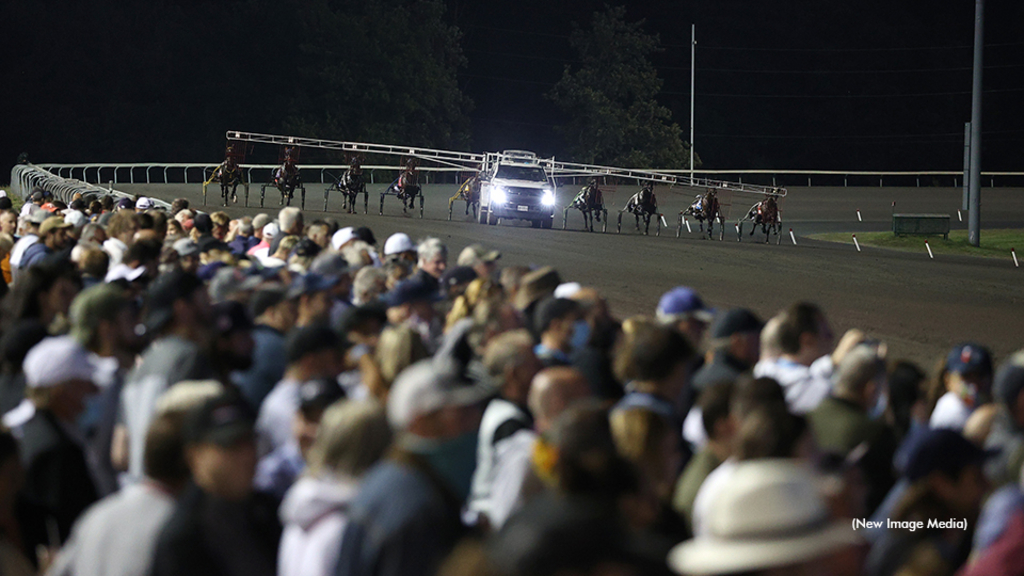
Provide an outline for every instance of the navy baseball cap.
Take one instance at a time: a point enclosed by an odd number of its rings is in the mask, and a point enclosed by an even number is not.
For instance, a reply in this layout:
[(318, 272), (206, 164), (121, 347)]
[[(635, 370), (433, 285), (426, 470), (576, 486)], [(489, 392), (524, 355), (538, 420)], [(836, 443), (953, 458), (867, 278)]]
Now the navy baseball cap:
[(388, 307), (394, 307), (417, 301), (437, 302), (443, 299), (443, 296), (438, 289), (436, 284), (431, 284), (421, 277), (416, 276), (399, 282), (391, 291), (384, 295), (383, 300)]
[(461, 284), (468, 284), (477, 278), (477, 274), (471, 267), (463, 266), (456, 266), (445, 271), (440, 278), (441, 287), (446, 290)]
[(302, 295), (325, 291), (332, 289), (340, 282), (340, 277), (336, 276), (322, 275), (314, 273), (308, 273), (298, 277), (293, 281), (288, 294), (289, 298), (296, 298)]
[(687, 287), (681, 286), (673, 289), (663, 295), (660, 300), (657, 309), (657, 319), (664, 323), (668, 323), (690, 317), (709, 323), (713, 318), (713, 310), (707, 307), (694, 289)]
[(740, 308), (731, 309), (717, 316), (711, 327), (711, 337), (717, 339), (728, 338), (735, 334), (749, 333), (754, 332), (759, 333), (763, 328), (764, 324), (754, 313), (749, 310)]
[(964, 468), (973, 464), (981, 465), (986, 459), (998, 453), (998, 450), (983, 450), (956, 431), (951, 429), (938, 428), (928, 430), (914, 443), (908, 456), (905, 474), (910, 482), (914, 482), (923, 478), (936, 471), (942, 472), (951, 477), (956, 475)]
[(310, 414), (314, 411), (325, 409), (339, 400), (346, 398), (346, 394), (339, 384), (335, 380), (327, 379), (318, 379), (304, 382), (299, 386), (299, 408), (305, 413)]
[(946, 369), (950, 372), (965, 374), (992, 374), (993, 370), (991, 354), (987, 348), (977, 343), (964, 343), (956, 346), (951, 350), (947, 358)]
[(186, 414), (182, 428), (182, 436), (186, 445), (210, 443), (225, 447), (231, 447), (243, 440), (253, 438), (255, 417), (248, 403), (234, 395), (226, 393), (210, 399), (201, 405), (192, 409)]

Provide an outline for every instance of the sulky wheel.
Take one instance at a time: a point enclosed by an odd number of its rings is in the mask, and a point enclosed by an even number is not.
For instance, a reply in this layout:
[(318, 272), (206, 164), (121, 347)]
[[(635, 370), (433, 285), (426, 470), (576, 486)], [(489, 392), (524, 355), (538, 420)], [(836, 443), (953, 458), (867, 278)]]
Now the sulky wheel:
[(617, 222), (617, 228), (616, 233), (621, 233), (621, 228), (622, 212), (619, 212)]
[(424, 216), (424, 197), (422, 193), (422, 191), (419, 196), (419, 216), (421, 220)]

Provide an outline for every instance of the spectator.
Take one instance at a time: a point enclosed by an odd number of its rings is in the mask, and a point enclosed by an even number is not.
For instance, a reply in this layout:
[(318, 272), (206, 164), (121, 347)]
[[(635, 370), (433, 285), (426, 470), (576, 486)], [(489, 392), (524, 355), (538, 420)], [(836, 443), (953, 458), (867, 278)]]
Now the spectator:
[(206, 319), (210, 318), (210, 303), (202, 282), (194, 276), (181, 271), (174, 271), (158, 278), (149, 288), (144, 315), (144, 324), (147, 334), (153, 334), (153, 340), (143, 353), (140, 361), (128, 378), (121, 397), (121, 413), (128, 443), (129, 473), (133, 478), (140, 478), (143, 471), (144, 437), (150, 423), (157, 398), (167, 389), (182, 380), (195, 380), (213, 377), (212, 366), (204, 348), (209, 337)]
[(234, 238), (228, 244), (232, 252), (236, 257), (240, 257), (259, 244), (260, 240), (254, 236), (253, 220), (248, 218), (244, 218), (239, 221), (237, 232)]
[(389, 237), (385, 242), (383, 252), (385, 261), (388, 262), (397, 260), (415, 264), (418, 258), (417, 248), (408, 235), (401, 233), (396, 233)]
[(752, 369), (759, 357), (760, 349), (760, 333), (765, 326), (754, 313), (746, 309), (736, 308), (722, 313), (715, 320), (710, 328), (709, 357), (706, 363), (694, 375), (692, 381), (695, 390), (699, 392), (718, 382), (732, 382), (742, 373)]
[[(29, 576), (37, 573), (38, 560), (47, 560), (39, 556), (49, 556), (47, 526), (55, 521), (44, 508), (27, 500), (24, 491), (24, 472), (19, 453), (18, 442), (10, 431), (3, 429), (0, 433), (0, 519), (5, 527), (0, 535), (0, 569), (4, 575), (20, 575)], [(40, 554), (40, 550), (46, 550), (46, 554)]]
[(353, 282), (353, 304), (357, 306), (370, 304), (376, 302), (387, 290), (387, 275), (383, 268), (367, 266), (360, 269), (355, 275)]
[(295, 329), (288, 334), (285, 346), (288, 365), (281, 380), (267, 396), (260, 407), (256, 428), (259, 436), (260, 454), (270, 453), (288, 442), (292, 436), (290, 432), (295, 413), (301, 402), (299, 391), (301, 384), (311, 380), (334, 379), (340, 371), (343, 359), (342, 341), (334, 331), (322, 325), (312, 325)]
[(174, 216), (183, 210), (187, 210), (189, 207), (189, 201), (184, 198), (177, 198), (172, 201), (170, 208), (170, 216)]
[(420, 275), (426, 280), (433, 279), (435, 282), (439, 280), (447, 268), (448, 252), (447, 246), (442, 243), (438, 238), (427, 238), (421, 241), (417, 247), (418, 260), (417, 265)]
[(822, 450), (846, 457), (855, 449), (864, 450), (859, 462), (868, 483), (866, 511), (870, 514), (880, 505), (895, 481), (893, 467), (896, 440), (891, 428), (882, 421), (888, 397), (884, 359), (884, 347), (862, 344), (853, 349), (836, 369), (832, 394), (807, 415), (818, 445)]
[(70, 242), (68, 232), (72, 225), (64, 222), (63, 216), (52, 216), (44, 221), (39, 230), (39, 241), (31, 245), (25, 252), (22, 258), (20, 266), (26, 268), (33, 266), (49, 256), (56, 254), (60, 257), (69, 257)]
[(230, 574), (271, 575), (275, 573), (281, 528), (275, 513), (276, 504), (270, 498), (253, 492), (252, 481), (257, 460), (251, 413), (244, 401), (221, 395), (186, 413), (183, 426), (184, 452), (193, 482), (179, 499), (169, 520), (158, 538), (153, 563), (153, 576), (192, 576)]
[(392, 385), (400, 373), (413, 364), (430, 356), (419, 332), (410, 326), (404, 325), (386, 327), (381, 332), (374, 353), (373, 374), (364, 374), (364, 379), (372, 395), (382, 402), (386, 401)]
[(838, 553), (847, 551), (860, 542), (853, 530), (843, 522), (830, 520), (825, 502), (818, 495), (813, 476), (805, 468), (794, 462), (774, 460), (763, 460), (741, 464), (723, 486), (709, 513), (707, 533), (674, 548), (668, 558), (669, 565), (680, 574), (769, 574), (856, 573), (858, 566)]
[(66, 316), (71, 303), (81, 287), (81, 281), (74, 268), (69, 262), (45, 262), (24, 271), (16, 282), (13, 289), (4, 300), (2, 317), (5, 329), (23, 323), (38, 323), (53, 333), (60, 333), (66, 331)]
[(108, 238), (103, 244), (103, 249), (109, 254), (111, 267), (121, 263), (123, 257), (139, 228), (135, 212), (130, 210), (121, 210), (111, 216), (106, 228)]
[(98, 390), (92, 380), (93, 368), (88, 358), (88, 352), (70, 337), (46, 338), (34, 347), (25, 358), (26, 393), (34, 408), (34, 415), (15, 432), (20, 439), (21, 456), (26, 475), (26, 494), (45, 506), (54, 516), (61, 542), (66, 539), (76, 518), (97, 499), (97, 493), (82, 446), (72, 433), (78, 418), (84, 411), (86, 398)]
[[(247, 251), (247, 255), (255, 258), (259, 261), (261, 261), (269, 256), (271, 242), (276, 236), (280, 235), (280, 230), (278, 225), (273, 222), (269, 222), (260, 229), (261, 238), (259, 243)], [(254, 223), (258, 220), (255, 218)]]
[(197, 243), (189, 238), (183, 238), (174, 242), (173, 247), (178, 256), (178, 267), (184, 272), (191, 274), (197, 274), (200, 262), (200, 248)]
[(114, 433), (125, 376), (134, 364), (136, 355), (143, 350), (144, 342), (135, 331), (139, 317), (138, 309), (125, 290), (115, 284), (96, 285), (80, 293), (73, 302), (70, 311), (71, 329), (69, 334), (82, 346), (92, 353), (91, 360), (95, 368), (94, 381), (101, 391), (88, 405), (87, 415), (79, 422), (85, 434), (87, 458), (100, 495), (105, 496), (119, 489), (116, 470), (123, 469), (124, 462), (113, 463), (111, 459), (114, 440)]
[(987, 478), (997, 487), (1008, 483), (1016, 485), (1021, 482), (1020, 472), (1024, 463), (1024, 351), (1017, 351), (1000, 368), (995, 378), (994, 393), (998, 406), (998, 412), (992, 427), (992, 431), (984, 445), (991, 450), (998, 450), (998, 455), (990, 460), (986, 466)]
[(327, 249), (331, 244), (330, 224), (322, 220), (317, 220), (310, 224), (306, 232), (306, 237), (310, 239), (322, 249)]
[(326, 323), (329, 319), (333, 304), (333, 295), (335, 290), (343, 280), (337, 276), (325, 276), (313, 273), (309, 273), (298, 277), (293, 282), (288, 294), (289, 298), (295, 301), (297, 317), (295, 322), (297, 326), (308, 326), (319, 323)]
[[(590, 384), (593, 394), (599, 398), (615, 401), (619, 400), (624, 393), (622, 384), (615, 378), (612, 366), (613, 348), (621, 330), (618, 322), (612, 317), (606, 300), (594, 288), (582, 287), (569, 298), (581, 305), (582, 318), (587, 327), (581, 325), (574, 326), (574, 348), (572, 355), (572, 365), (582, 372)], [(578, 326), (580, 333), (575, 330)]]
[(992, 373), (991, 353), (984, 347), (973, 342), (956, 346), (950, 352), (947, 358), (943, 379), (946, 391), (939, 399), (931, 415), (929, 425), (933, 428), (948, 428), (962, 432), (965, 423), (975, 408), (990, 401), (991, 397)]
[(253, 364), (254, 342), (252, 335), (253, 322), (246, 308), (239, 302), (228, 300), (216, 304), (212, 306), (213, 337), (211, 361), (217, 379), (226, 383), (231, 381), (232, 372), (249, 369)]
[(324, 412), (316, 438), (309, 452), (307, 471), (288, 492), (281, 506), (280, 515), (285, 527), (280, 546), (278, 568), (278, 576), (330, 576), (334, 574), (348, 517), (348, 508), (356, 494), (365, 473), (383, 457), (391, 442), (392, 433), (383, 408), (375, 402), (349, 401), (333, 405)]
[(734, 383), (726, 381), (711, 385), (702, 392), (698, 402), (702, 424), (707, 440), (686, 466), (676, 485), (673, 500), (673, 508), (688, 523), (692, 522), (694, 503), (699, 489), (709, 474), (732, 455), (732, 445), (735, 437), (737, 425), (736, 419), (730, 414), (730, 405), (733, 395)]
[(531, 381), (542, 367), (532, 350), (532, 339), (526, 330), (518, 330), (499, 335), (489, 343), (483, 361), (489, 376), (499, 387), (498, 397), (489, 402), (483, 414), (479, 431), (476, 468), (474, 474), (470, 500), (468, 506), (471, 511), (489, 517), (489, 506), (491, 502), (491, 489), (495, 480), (494, 473), (500, 466), (496, 459), (496, 455), (502, 442), (510, 438), (519, 431), (533, 429), (533, 419), (527, 407)]
[(491, 393), (487, 387), (470, 385), (460, 380), (454, 366), (422, 360), (399, 375), (388, 401), (388, 419), (396, 433), (396, 449), (391, 457), (375, 466), (364, 478), (358, 494), (350, 506), (349, 522), (342, 540), (338, 572), (354, 576), (364, 574), (416, 576), (433, 573), (454, 546), (462, 532), (459, 512), (469, 492), (476, 451), (477, 429), (480, 418), (479, 404)]
[[(921, 529), (910, 530), (887, 525), (867, 557), (865, 575), (882, 576), (901, 573), (953, 574), (966, 562), (983, 497), (989, 488), (981, 469), (987, 454), (953, 430), (940, 428), (930, 430), (913, 449), (909, 457), (906, 477), (910, 484), (890, 519), (898, 523), (923, 522)], [(934, 519), (956, 519), (959, 525), (946, 527), (928, 527), (927, 522)]]
[(511, 301), (516, 309), (520, 311), (525, 324), (536, 334), (536, 330), (532, 327), (535, 310), (538, 302), (549, 296), (553, 296), (556, 288), (562, 283), (561, 278), (555, 269), (549, 266), (539, 268), (523, 275)]
[(698, 294), (692, 288), (680, 286), (664, 294), (659, 301), (656, 313), (657, 321), (664, 325), (673, 327), (686, 336), (694, 347), (700, 346), (707, 327), (713, 318), (713, 311), (706, 306)]
[(301, 384), (298, 390), (299, 403), (291, 424), (291, 438), (268, 455), (261, 459), (257, 467), (254, 482), (256, 488), (277, 498), (282, 498), (304, 469), (324, 412), (328, 407), (345, 397), (344, 392), (335, 380), (311, 380)]
[(501, 257), (501, 253), (496, 250), (488, 250), (479, 244), (472, 244), (463, 249), (458, 258), (456, 266), (472, 268), (476, 273), (477, 277), (481, 278), (497, 280), (494, 276), (498, 268), (496, 263)]
[(182, 412), (170, 411), (157, 415), (146, 435), (145, 464), (146, 480), (105, 498), (86, 511), (75, 525), (70, 538), (61, 550), (55, 563), (47, 573), (53, 576), (71, 576), (77, 574), (105, 574), (111, 576), (147, 576), (154, 568), (152, 563), (157, 537), (172, 514), (177, 496), (189, 481), (189, 471), (185, 462), (182, 444)]
[(387, 313), (389, 322), (394, 325), (405, 324), (419, 333), (428, 351), (432, 353), (436, 350), (442, 336), (443, 322), (432, 305), (442, 298), (437, 289), (437, 284), (424, 279), (421, 274), (401, 282), (385, 295), (384, 302), (388, 308)]
[(581, 373), (571, 367), (554, 367), (541, 370), (532, 380), (528, 397), (528, 405), (535, 424), (532, 428), (519, 430), (499, 445), (494, 447), (494, 458), (495, 464), (488, 517), (489, 524), (496, 530), (501, 528), (512, 514), (536, 495), (538, 485), (532, 466), (533, 457), (537, 450), (539, 435), (549, 434), (557, 418), (578, 401), (589, 397), (589, 388)]
[(471, 268), (463, 266), (457, 266), (446, 270), (439, 280), (440, 289), (443, 296), (449, 301), (453, 301), (460, 296), (464, 294), (469, 284), (477, 278), (477, 273)]
[[(24, 226), (22, 234), (12, 249), (10, 257), (10, 264), (12, 271), (12, 280), (17, 280), (20, 271), (23, 267), (22, 262), (23, 257), (28, 248), (35, 244), (39, 241), (39, 228), (44, 221), (51, 215), (44, 211), (37, 209), (22, 219)], [(32, 204), (26, 204), (25, 207), (32, 206)]]
[(833, 334), (824, 315), (817, 306), (807, 303), (796, 303), (783, 313), (779, 326), (779, 340), (782, 354), (776, 359), (761, 359), (754, 369), (754, 377), (768, 377), (777, 380), (786, 392), (787, 403), (791, 411), (798, 414), (804, 414), (814, 409), (831, 391), (830, 377), (834, 366), (838, 364), (849, 349), (864, 339), (863, 334), (853, 329), (845, 335), (838, 346), (832, 352)]
[(575, 345), (584, 345), (590, 328), (582, 317), (581, 305), (572, 300), (551, 297), (541, 301), (537, 305), (534, 324), (535, 331), (538, 336), (538, 342), (533, 352), (545, 367), (571, 364), (571, 355)]
[(267, 395), (283, 377), (287, 363), (285, 336), (295, 325), (297, 313), (295, 302), (286, 298), (287, 294), (286, 289), (279, 285), (269, 285), (255, 291), (249, 300), (254, 322), (251, 335), (253, 341), (252, 364), (248, 369), (236, 372), (231, 377), (253, 409), (257, 410)]

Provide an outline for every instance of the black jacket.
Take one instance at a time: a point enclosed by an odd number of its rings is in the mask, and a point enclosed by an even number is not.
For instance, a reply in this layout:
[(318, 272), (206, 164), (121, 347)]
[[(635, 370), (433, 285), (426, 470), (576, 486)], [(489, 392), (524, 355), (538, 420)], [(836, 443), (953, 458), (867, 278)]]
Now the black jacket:
[(26, 474), (25, 492), (28, 497), (46, 507), (56, 520), (62, 542), (68, 537), (75, 519), (98, 498), (82, 446), (72, 439), (49, 410), (38, 410), (34, 416), (22, 426), (20, 444), (21, 456)]

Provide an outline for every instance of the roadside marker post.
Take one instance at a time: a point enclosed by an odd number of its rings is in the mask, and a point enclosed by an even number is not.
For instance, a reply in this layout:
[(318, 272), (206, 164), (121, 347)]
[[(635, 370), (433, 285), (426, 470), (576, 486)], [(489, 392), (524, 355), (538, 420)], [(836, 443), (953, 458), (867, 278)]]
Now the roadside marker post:
[(853, 234), (852, 237), (855, 244), (856, 248), (858, 252), (861, 252), (861, 248), (860, 247), (855, 234)]
[(927, 240), (926, 239), (925, 243), (929, 256), (932, 259), (934, 259), (933, 253)]
[(790, 228), (789, 231), (790, 236), (793, 243), (795, 245), (797, 244), (794, 233), (792, 228)]
[(684, 222), (688, 231), (688, 233), (692, 233), (692, 230), (688, 221), (684, 216)]
[(1019, 264), (1017, 256), (1014, 248), (1011, 248), (1011, 252), (1015, 266), (1019, 268)]
[(858, 219), (859, 223), (860, 222), (864, 221), (862, 219), (861, 213), (859, 209), (857, 209), (856, 212)]
[(963, 221), (962, 217), (962, 213), (960, 209), (958, 209), (958, 218), (961, 223)]

